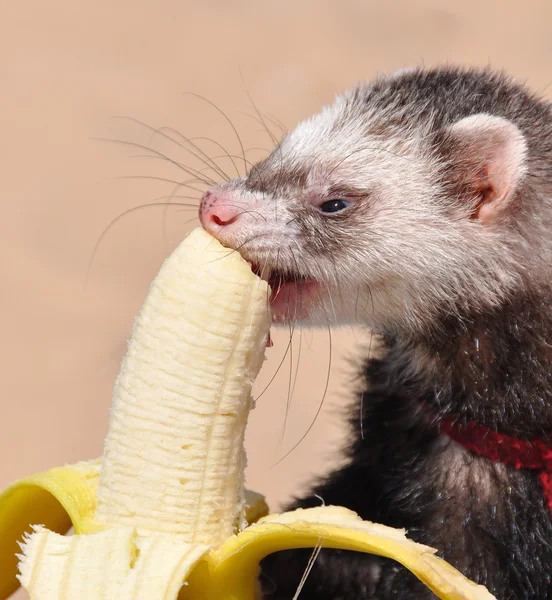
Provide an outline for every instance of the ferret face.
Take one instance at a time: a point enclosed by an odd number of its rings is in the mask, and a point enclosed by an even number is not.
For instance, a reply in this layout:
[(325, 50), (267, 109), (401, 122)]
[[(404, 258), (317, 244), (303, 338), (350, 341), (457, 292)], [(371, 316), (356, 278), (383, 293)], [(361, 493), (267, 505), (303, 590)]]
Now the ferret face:
[(429, 119), (418, 119), (416, 110), (379, 105), (369, 85), (338, 99), (334, 105), (298, 125), (265, 160), (253, 167), (248, 175), (209, 190), (202, 199), (199, 216), (204, 227), (228, 247), (238, 250), (271, 285), (273, 291), (271, 303), (275, 321), (301, 320), (315, 324), (364, 324), (383, 330), (422, 326), (436, 314), (496, 303), (516, 284), (517, 273), (512, 268), (511, 236), (504, 222), (502, 209), (515, 194), (524, 173), (525, 141), (516, 126), (506, 120), (482, 115), (477, 119), (464, 118), (444, 127)]

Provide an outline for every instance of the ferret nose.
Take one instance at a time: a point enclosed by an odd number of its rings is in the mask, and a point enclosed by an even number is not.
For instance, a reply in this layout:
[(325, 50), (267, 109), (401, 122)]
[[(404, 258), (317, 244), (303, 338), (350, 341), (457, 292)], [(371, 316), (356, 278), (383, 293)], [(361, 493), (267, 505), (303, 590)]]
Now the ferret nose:
[(199, 210), (199, 216), (201, 224), (208, 232), (213, 234), (218, 232), (223, 228), (235, 222), (239, 217), (241, 212), (240, 207), (230, 201), (226, 194), (208, 191), (202, 197)]

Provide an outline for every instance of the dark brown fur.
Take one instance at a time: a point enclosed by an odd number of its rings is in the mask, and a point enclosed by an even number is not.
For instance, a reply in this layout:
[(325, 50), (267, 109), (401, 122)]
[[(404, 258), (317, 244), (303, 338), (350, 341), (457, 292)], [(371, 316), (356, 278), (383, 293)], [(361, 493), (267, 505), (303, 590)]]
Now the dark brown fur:
[[(363, 438), (358, 420), (352, 419), (348, 466), (332, 474), (293, 506), (315, 506), (324, 503), (347, 506), (369, 520), (407, 529), (411, 538), (438, 548), (440, 554), (469, 577), (485, 585), (500, 600), (544, 600), (552, 597), (552, 522), (536, 472), (508, 467), (474, 455), (438, 433), (435, 421), (419, 407), (424, 403), (438, 419), (474, 420), (494, 430), (529, 439), (537, 437), (549, 442), (552, 434), (552, 291), (550, 286), (552, 191), (552, 123), (549, 104), (536, 98), (504, 76), (485, 70), (465, 71), (451, 68), (416, 72), (378, 81), (360, 90), (349, 100), (354, 110), (378, 110), (382, 115), (374, 127), (375, 135), (412, 136), (423, 122), (431, 155), (450, 164), (443, 175), (444, 198), (449, 198), (451, 210), (466, 195), (478, 196), (477, 184), (462, 177), (466, 170), (443, 128), (466, 116), (483, 112), (511, 120), (521, 129), (528, 142), (528, 174), (504, 218), (516, 251), (519, 280), (498, 304), (482, 306), (479, 298), (461, 297), (452, 311), (450, 302), (433, 308), (415, 327), (384, 325), (379, 330), (386, 348), (384, 358), (369, 360), (363, 370), (367, 389), (362, 398)], [(434, 598), (410, 573), (391, 561), (344, 552), (322, 550), (300, 596), (302, 600), (356, 600), (367, 598), (406, 600)], [(291, 600), (312, 552), (307, 550), (272, 555), (263, 564), (263, 580), (266, 598)], [(268, 177), (269, 166), (260, 164), (257, 177), (268, 185), (278, 185), (287, 178)], [(353, 406), (350, 414), (358, 415), (358, 406)], [(489, 273), (489, 286), (493, 287), (493, 273)]]
[[(491, 311), (465, 323), (446, 323), (422, 341), (423, 351), (437, 359), (431, 376), (411, 377), (408, 358), (416, 341), (387, 338), (388, 355), (383, 359), (369, 361), (365, 372), (371, 388), (364, 393), (363, 438), (359, 438), (359, 422), (351, 422), (355, 440), (350, 451), (350, 464), (313, 489), (313, 495), (296, 502), (293, 506), (317, 506), (322, 498), (326, 504), (346, 505), (366, 519), (408, 529), (411, 538), (439, 549), (439, 555), (451, 562), (467, 576), (486, 585), (499, 600), (544, 599), (552, 596), (552, 524), (536, 471), (515, 470), (474, 455), (439, 435), (434, 423), (420, 407), (421, 403), (431, 407), (433, 414), (473, 420), (513, 435), (547, 439), (552, 431), (552, 376), (550, 348), (546, 341), (552, 334), (549, 304), (540, 299), (516, 298), (501, 311)], [(322, 551), (301, 593), (301, 598), (324, 600), (371, 598), (421, 599), (435, 597), (402, 568), (389, 561), (334, 551)], [(280, 599), (291, 598), (308, 560), (310, 550), (271, 556), (264, 564), (266, 598)], [(532, 403), (527, 401), (528, 389), (534, 394)]]

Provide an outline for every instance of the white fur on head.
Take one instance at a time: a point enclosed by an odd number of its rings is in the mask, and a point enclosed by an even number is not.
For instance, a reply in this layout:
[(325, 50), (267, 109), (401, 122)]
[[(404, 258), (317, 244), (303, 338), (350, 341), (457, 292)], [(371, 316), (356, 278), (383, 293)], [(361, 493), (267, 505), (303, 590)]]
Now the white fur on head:
[[(495, 226), (494, 218), (516, 199), (527, 170), (527, 143), (521, 131), (512, 121), (480, 112), (455, 122), (452, 115), (443, 122), (452, 123), (443, 131), (442, 119), (423, 97), (410, 103), (399, 100), (381, 104), (376, 88), (360, 87), (337, 99), (333, 106), (299, 124), (265, 160), (253, 169), (249, 176), (222, 185), (233, 206), (242, 208), (239, 218), (216, 233), (220, 241), (263, 269), (319, 282), (318, 296), (308, 297), (298, 294), (300, 308), (289, 311), (293, 315), (310, 303), (306, 323), (364, 324), (376, 330), (401, 332), (425, 329), (443, 315), (463, 315), (497, 306), (523, 282), (522, 273), (532, 254), (523, 254), (528, 244), (515, 227)], [(318, 201), (332, 199), (344, 195), (349, 202), (348, 210), (336, 215), (321, 214)], [(423, 120), (417, 116), (421, 110), (427, 113)]]
[(477, 114), (462, 119), (449, 127), (448, 131), (457, 145), (460, 163), (468, 169), (463, 174), (463, 178), (472, 192), (476, 192), (481, 198), (475, 215), (482, 223), (487, 224), (509, 204), (526, 173), (527, 144), (524, 136), (518, 127), (510, 121), (500, 117), (483, 114)]

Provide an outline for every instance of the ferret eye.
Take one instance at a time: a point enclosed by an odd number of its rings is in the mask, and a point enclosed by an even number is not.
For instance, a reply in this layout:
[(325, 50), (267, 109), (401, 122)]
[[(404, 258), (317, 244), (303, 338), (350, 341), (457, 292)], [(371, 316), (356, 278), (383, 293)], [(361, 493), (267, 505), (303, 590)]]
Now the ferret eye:
[(334, 213), (341, 212), (349, 206), (349, 202), (341, 199), (336, 199), (334, 200), (330, 200), (323, 203), (318, 207), (321, 212), (328, 213)]

